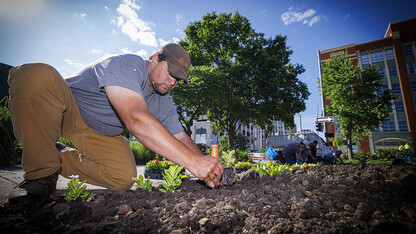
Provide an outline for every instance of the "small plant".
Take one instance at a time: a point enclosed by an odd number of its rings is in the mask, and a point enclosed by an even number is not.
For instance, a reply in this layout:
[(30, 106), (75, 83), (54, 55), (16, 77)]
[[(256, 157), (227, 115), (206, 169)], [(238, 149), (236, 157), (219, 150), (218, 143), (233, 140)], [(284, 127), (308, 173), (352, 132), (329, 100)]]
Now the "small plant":
[(267, 175), (266, 165), (262, 164), (263, 163), (258, 162), (255, 167), (254, 165), (252, 168), (255, 172), (256, 177), (258, 175), (261, 179), (266, 173)]
[(167, 191), (171, 191), (173, 192), (182, 190), (180, 189), (181, 185), (182, 181), (181, 182), (180, 172), (182, 171), (183, 167), (184, 166), (173, 165), (166, 169), (164, 170), (163, 177), (166, 183), (162, 183), (163, 188), (158, 189), (163, 193), (166, 193)]
[(252, 166), (253, 165), (249, 162), (247, 161), (245, 162), (240, 162), (235, 165), (236, 168), (238, 169), (247, 170), (245, 169), (250, 169)]
[(173, 165), (175, 164), (169, 161), (152, 160), (146, 163), (146, 165), (148, 170), (159, 171), (161, 172)]
[(138, 188), (142, 188), (141, 189), (149, 191), (149, 192), (152, 191), (152, 181), (151, 183), (150, 179), (145, 180), (143, 176), (143, 175), (138, 176), (140, 177), (134, 178), (133, 179), (133, 180), (136, 184), (137, 189)]
[(232, 167), (235, 163), (236, 160), (234, 156), (235, 152), (235, 150), (229, 150), (226, 152), (222, 152), (221, 161), (225, 167)]
[(84, 181), (80, 182), (78, 178), (78, 175), (71, 175), (73, 176), (69, 176), (70, 180), (68, 183), (67, 193), (63, 194), (64, 198), (67, 202), (75, 201), (78, 197), (84, 198), (88, 197), (89, 193), (85, 191), (87, 185), (83, 184), (86, 182)]

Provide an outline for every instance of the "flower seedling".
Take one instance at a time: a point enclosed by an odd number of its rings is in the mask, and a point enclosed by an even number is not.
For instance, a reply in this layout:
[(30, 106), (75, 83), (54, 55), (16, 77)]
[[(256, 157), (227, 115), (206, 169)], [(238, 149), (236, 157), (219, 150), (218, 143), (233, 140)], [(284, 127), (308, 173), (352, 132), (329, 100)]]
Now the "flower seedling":
[(163, 193), (165, 193), (168, 191), (172, 191), (172, 192), (176, 191), (180, 191), (182, 189), (180, 189), (182, 181), (181, 182), (180, 172), (182, 171), (183, 167), (184, 166), (180, 166), (176, 165), (177, 166), (171, 166), (167, 169), (165, 169), (163, 173), (163, 177), (166, 183), (162, 183), (163, 188), (158, 189)]
[(149, 192), (152, 191), (152, 181), (151, 183), (150, 179), (145, 180), (143, 176), (144, 175), (139, 175), (139, 177), (135, 178), (133, 178), (133, 180), (136, 184), (137, 189), (138, 188), (142, 188), (141, 189), (149, 191)]
[(67, 193), (63, 194), (64, 198), (67, 202), (75, 201), (78, 197), (84, 198), (88, 197), (89, 193), (85, 191), (87, 185), (83, 184), (86, 182), (84, 181), (80, 182), (78, 178), (80, 176), (76, 175), (71, 175), (73, 176), (69, 176), (70, 180), (68, 183)]
[(236, 160), (234, 156), (235, 152), (235, 150), (228, 150), (228, 152), (223, 152), (221, 158), (221, 160), (224, 166), (227, 167), (232, 167), (235, 163)]

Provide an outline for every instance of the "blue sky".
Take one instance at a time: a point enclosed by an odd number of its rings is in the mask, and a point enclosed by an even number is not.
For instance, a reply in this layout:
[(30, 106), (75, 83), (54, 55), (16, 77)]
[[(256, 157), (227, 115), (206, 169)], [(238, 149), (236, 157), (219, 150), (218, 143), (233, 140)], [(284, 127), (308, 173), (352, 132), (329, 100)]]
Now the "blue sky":
[(268, 37), (279, 35), (286, 35), (288, 45), (294, 52), (291, 58), (292, 63), (302, 64), (307, 71), (298, 77), (308, 85), (311, 96), (306, 100), (307, 110), (294, 117), (299, 129), (301, 120), (303, 129), (315, 129), (315, 119), (322, 111), (317, 79), (319, 75), (317, 51), (352, 43), (360, 43), (375, 40), (383, 37), (390, 22), (398, 21), (416, 16), (416, 0), (398, 0), (394, 1), (378, 0), (352, 0), (348, 1), (334, 0), (227, 0), (179, 0), (175, 1), (163, 0), (35, 0), (0, 0), (0, 62), (12, 65), (17, 65), (28, 62), (44, 62), (52, 65), (65, 77), (76, 71), (82, 66), (92, 62), (103, 56), (121, 53), (136, 53), (146, 58), (155, 52), (166, 43), (175, 42), (185, 37), (183, 30), (192, 21), (201, 20), (204, 14), (214, 11), (218, 13), (232, 13), (236, 11), (247, 18), (255, 30), (263, 33)]

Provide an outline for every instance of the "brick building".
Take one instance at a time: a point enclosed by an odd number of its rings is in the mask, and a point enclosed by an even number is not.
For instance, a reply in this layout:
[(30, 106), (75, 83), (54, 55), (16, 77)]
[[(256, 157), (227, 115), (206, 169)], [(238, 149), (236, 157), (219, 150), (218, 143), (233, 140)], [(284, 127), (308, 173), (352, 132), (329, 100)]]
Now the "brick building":
[[(397, 97), (392, 104), (393, 110), (390, 115), (390, 119), (373, 130), (369, 138), (369, 144), (360, 144), (360, 150), (370, 152), (374, 152), (378, 149), (389, 148), (393, 148), (406, 143), (413, 144), (413, 148), (416, 153), (416, 113), (415, 109), (416, 99), (416, 17), (400, 21), (390, 23), (383, 38), (358, 44), (354, 43), (324, 50), (318, 52), (319, 64), (324, 63), (333, 54), (347, 52), (350, 59), (363, 70), (371, 64), (376, 65), (381, 68), (379, 72), (384, 77), (383, 82), (383, 86), (378, 90), (381, 94), (384, 89), (391, 89)], [(325, 132), (337, 134), (338, 127), (336, 123), (325, 123)], [(326, 105), (331, 102), (323, 96), (323, 103)], [(325, 116), (330, 115), (324, 111)]]

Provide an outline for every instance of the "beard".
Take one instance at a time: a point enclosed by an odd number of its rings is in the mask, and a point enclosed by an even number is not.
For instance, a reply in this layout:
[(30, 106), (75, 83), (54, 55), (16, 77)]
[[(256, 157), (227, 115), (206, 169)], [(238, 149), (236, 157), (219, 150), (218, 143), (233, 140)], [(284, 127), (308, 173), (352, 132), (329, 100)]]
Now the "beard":
[(169, 85), (162, 83), (157, 83), (153, 81), (152, 80), (151, 85), (153, 89), (157, 94), (162, 95), (162, 96), (167, 94), (171, 88), (170, 87)]

